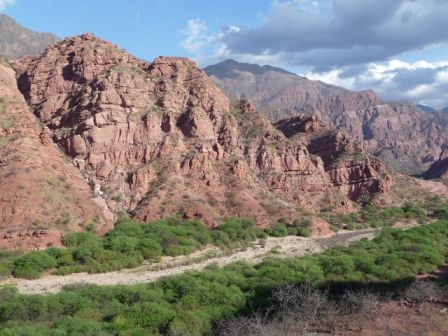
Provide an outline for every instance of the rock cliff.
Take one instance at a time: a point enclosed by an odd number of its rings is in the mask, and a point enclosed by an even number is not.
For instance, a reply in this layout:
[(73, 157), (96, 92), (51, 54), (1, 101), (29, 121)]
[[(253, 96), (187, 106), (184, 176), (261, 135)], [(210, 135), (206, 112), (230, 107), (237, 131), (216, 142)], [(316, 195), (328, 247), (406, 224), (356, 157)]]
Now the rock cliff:
[(78, 171), (52, 141), (49, 130), (38, 122), (17, 88), (14, 70), (0, 63), (0, 229), (0, 247), (19, 247), (23, 245), (27, 248), (45, 247), (47, 244), (60, 245), (60, 234), (73, 230), (79, 230), (95, 223), (99, 231), (103, 232), (111, 228), (113, 218), (111, 213), (102, 210), (91, 197), (90, 187), (82, 177)]
[[(287, 138), (247, 101), (231, 104), (227, 98), (195, 63), (185, 58), (161, 57), (150, 63), (139, 60), (121, 49), (90, 34), (67, 39), (49, 48), (40, 57), (28, 57), (14, 63), (17, 73), (19, 87), (39, 119), (48, 130), (49, 141), (54, 141), (72, 161), (89, 185), (94, 196), (101, 197), (113, 212), (126, 211), (143, 221), (179, 213), (188, 218), (200, 218), (210, 225), (217, 225), (223, 216), (241, 216), (258, 218), (259, 223), (267, 225), (281, 217), (294, 216), (298, 205), (316, 208), (321, 206), (324, 198), (340, 198), (340, 205), (347, 205), (350, 199), (356, 199), (367, 190), (373, 193), (384, 191), (378, 166), (363, 161), (348, 165), (344, 171), (331, 171), (330, 162), (310, 152), (311, 144), (295, 138)], [(367, 188), (368, 183), (376, 185)]]
[(243, 96), (253, 99), (259, 109), (274, 122), (303, 113), (309, 115), (316, 114), (338, 129), (346, 131), (350, 137), (360, 142), (363, 149), (380, 158), (390, 166), (402, 172), (415, 174), (424, 170), (437, 159), (448, 142), (448, 115), (441, 112), (426, 112), (409, 103), (385, 103), (372, 91), (353, 92), (334, 86), (295, 75), (284, 70), (267, 66), (262, 67), (228, 60), (204, 69), (232, 100)]

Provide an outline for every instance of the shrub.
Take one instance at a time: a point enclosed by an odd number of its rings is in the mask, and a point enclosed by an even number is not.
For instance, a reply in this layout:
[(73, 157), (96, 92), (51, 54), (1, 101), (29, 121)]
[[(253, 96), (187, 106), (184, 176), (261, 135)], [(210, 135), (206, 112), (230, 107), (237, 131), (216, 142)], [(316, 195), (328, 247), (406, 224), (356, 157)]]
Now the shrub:
[(134, 237), (130, 236), (120, 235), (113, 235), (111, 236), (106, 238), (105, 245), (106, 249), (109, 249), (113, 251), (117, 251), (123, 253), (129, 253), (133, 252), (136, 248), (138, 243), (138, 239)]
[(426, 300), (437, 300), (441, 301), (442, 299), (446, 298), (446, 294), (442, 288), (434, 282), (429, 280), (415, 280), (407, 287), (403, 293), (403, 297), (406, 299), (419, 302)]
[[(348, 287), (361, 283), (388, 286), (443, 264), (448, 253), (448, 220), (406, 230), (386, 228), (373, 240), (361, 240), (347, 247), (335, 247), (323, 253), (304, 257), (267, 258), (257, 266), (242, 262), (233, 263), (222, 268), (212, 267), (204, 270), (165, 278), (153, 283), (129, 286), (74, 286), (54, 295), (40, 296), (18, 295), (15, 290), (0, 290), (0, 334), (11, 335), (150, 335), (183, 333), (189, 335), (211, 334), (212, 326), (219, 321), (248, 311), (252, 307), (259, 310), (264, 317), (266, 307), (269, 316), (279, 317), (284, 312), (307, 325), (320, 325), (315, 312), (319, 311), (326, 316), (332, 316), (332, 297), (323, 297), (312, 285)], [(121, 267), (142, 261), (139, 253), (123, 254), (117, 251), (90, 248), (92, 260), (82, 267), (97, 267), (99, 272), (106, 267)], [(377, 302), (376, 295), (358, 293), (345, 295), (351, 309), (366, 315), (376, 308)], [(414, 300), (437, 298), (438, 291), (426, 286), (407, 290), (405, 296)], [(62, 257), (58, 251), (53, 251), (58, 257)], [(103, 259), (105, 263), (96, 263)]]
[(406, 218), (416, 218), (421, 219), (426, 218), (426, 212), (422, 207), (417, 204), (413, 203), (406, 203), (403, 208), (405, 215)]
[(142, 255), (144, 259), (156, 261), (160, 260), (160, 256), (162, 255), (162, 248), (159, 243), (150, 238), (144, 238), (140, 240), (139, 241), (137, 245), (137, 249)]
[(444, 219), (448, 219), (448, 206), (446, 205), (440, 205), (442, 206), (438, 206), (434, 211), (434, 216), (438, 218)]
[(52, 268), (57, 265), (56, 259), (45, 252), (41, 251), (33, 251), (35, 252), (30, 252), (17, 259), (14, 263), (13, 275), (20, 278), (33, 279), (39, 278), (44, 270)]
[(98, 247), (102, 245), (101, 239), (90, 232), (79, 232), (75, 233), (72, 233), (67, 235), (63, 238), (63, 242), (66, 247), (73, 247), (71, 248), (78, 247), (83, 248)]
[(288, 232), (286, 225), (283, 223), (278, 223), (273, 226), (265, 230), (266, 232), (269, 236), (278, 237), (283, 237), (287, 236)]
[(311, 237), (312, 235), (312, 229), (310, 228), (299, 228), (297, 231), (297, 235), (304, 237)]
[(299, 219), (295, 219), (293, 223), (297, 228), (307, 228), (311, 227), (313, 222), (311, 218), (301, 218)]
[(287, 235), (288, 235), (292, 236), (297, 235), (299, 234), (299, 230), (295, 227), (291, 226), (288, 226), (287, 229)]

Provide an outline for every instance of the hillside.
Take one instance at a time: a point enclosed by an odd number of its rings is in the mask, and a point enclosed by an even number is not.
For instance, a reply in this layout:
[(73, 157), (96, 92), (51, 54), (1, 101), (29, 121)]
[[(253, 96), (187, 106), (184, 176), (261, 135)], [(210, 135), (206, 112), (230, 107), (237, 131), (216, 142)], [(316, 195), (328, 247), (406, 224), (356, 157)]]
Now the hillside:
[[(23, 58), (14, 62), (18, 86), (37, 118), (41, 128), (34, 131), (42, 146), (59, 147), (63, 154), (47, 151), (40, 156), (45, 173), (52, 166), (57, 166), (62, 175), (77, 178), (79, 182), (67, 181), (68, 186), (78, 185), (89, 205), (91, 197), (104, 208), (102, 212), (117, 215), (124, 212), (140, 220), (146, 221), (176, 214), (192, 219), (197, 218), (211, 226), (217, 226), (223, 217), (253, 217), (262, 225), (268, 225), (283, 217), (296, 218), (299, 206), (315, 210), (329, 206), (350, 208), (352, 199), (389, 191), (392, 183), (381, 163), (359, 152), (356, 156), (337, 154), (332, 162), (310, 153), (308, 146), (313, 146), (301, 137), (287, 138), (247, 101), (231, 104), (227, 98), (195, 63), (185, 58), (161, 57), (150, 63), (139, 60), (125, 51), (89, 33), (80, 36), (69, 38), (50, 47), (40, 56)], [(29, 230), (36, 221), (43, 228), (51, 227), (56, 219), (37, 215), (24, 220), (17, 216), (13, 219), (20, 224), (22, 230)], [(78, 206), (81, 198), (71, 192), (63, 193), (67, 209)], [(8, 207), (24, 206), (23, 200), (13, 198), (6, 203)], [(8, 175), (14, 188), (19, 188), (23, 178)], [(18, 229), (13, 221), (6, 220), (5, 231)], [(44, 192), (37, 182), (31, 181), (26, 186)], [(17, 166), (24, 169), (28, 161), (17, 160)], [(328, 138), (338, 148), (339, 137)], [(2, 66), (9, 76), (11, 82), (12, 70)], [(17, 145), (11, 144), (4, 148), (19, 149)], [(45, 199), (31, 191), (27, 195)], [(87, 222), (89, 216), (71, 216), (81, 218)], [(7, 105), (6, 111), (16, 112)], [(15, 92), (16, 96), (23, 101), (19, 93)]]
[(18, 248), (18, 240), (27, 248), (47, 247), (47, 244), (60, 245), (61, 235), (68, 231), (75, 231), (83, 229), (89, 224), (95, 222), (100, 233), (112, 228), (112, 215), (101, 211), (99, 199), (92, 198), (90, 187), (78, 171), (58, 149), (52, 141), (48, 129), (41, 127), (17, 88), (14, 71), (0, 62), (0, 225), (0, 247)]
[(223, 90), (230, 99), (240, 99), (244, 97), (248, 98), (254, 101), (258, 107), (263, 109), (264, 113), (273, 121), (277, 121), (295, 114), (289, 110), (316, 104), (323, 101), (326, 97), (344, 93), (348, 91), (340, 87), (331, 85), (318, 81), (313, 81), (276, 67), (266, 66), (260, 66), (255, 64), (241, 63), (231, 60), (227, 60), (218, 64), (206, 67), (204, 70)]
[(59, 41), (59, 38), (53, 34), (49, 33), (41, 33), (35, 32), (22, 26), (16, 22), (9, 16), (0, 13), (0, 55), (9, 59), (15, 59), (27, 55), (38, 55), (47, 47), (51, 44)]
[(440, 112), (425, 111), (409, 103), (385, 103), (372, 91), (352, 92), (342, 88), (304, 78), (277, 68), (245, 64), (228, 60), (204, 69), (231, 99), (239, 99), (238, 91), (248, 98), (253, 99), (259, 109), (274, 122), (284, 118), (304, 113), (309, 115), (316, 114), (328, 121), (336, 128), (344, 130), (354, 139), (360, 142), (362, 147), (370, 153), (379, 157), (392, 167), (404, 173), (416, 173), (424, 170), (437, 159), (448, 140), (447, 124), (448, 117)]

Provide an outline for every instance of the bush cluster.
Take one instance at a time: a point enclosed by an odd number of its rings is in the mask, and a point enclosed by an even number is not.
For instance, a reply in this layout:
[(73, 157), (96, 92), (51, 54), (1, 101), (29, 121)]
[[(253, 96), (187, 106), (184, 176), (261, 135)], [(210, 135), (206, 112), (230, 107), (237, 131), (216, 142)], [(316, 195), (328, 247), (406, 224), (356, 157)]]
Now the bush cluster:
[(66, 248), (50, 248), (43, 251), (35, 251), (20, 255), (3, 252), (0, 256), (0, 276), (13, 276), (21, 278), (32, 279), (39, 278), (44, 271), (53, 269), (53, 274), (62, 275), (78, 272), (98, 273), (136, 267), (142, 264), (144, 260), (155, 262), (159, 261), (162, 256), (172, 256), (187, 255), (209, 244), (231, 249), (245, 246), (249, 243), (259, 238), (264, 238), (268, 235), (283, 236), (287, 234), (286, 227), (282, 224), (280, 233), (276, 226), (274, 230), (257, 228), (253, 220), (241, 218), (226, 218), (221, 225), (212, 230), (197, 220), (183, 220), (177, 216), (148, 223), (139, 223), (128, 218), (121, 218), (116, 224), (115, 228), (104, 237), (99, 237), (90, 232), (71, 233), (64, 237), (63, 242)]
[[(334, 284), (362, 284), (381, 283), (385, 285), (411, 278), (420, 273), (432, 272), (445, 262), (448, 255), (448, 221), (439, 221), (435, 223), (406, 230), (386, 228), (376, 239), (359, 241), (348, 247), (335, 247), (321, 254), (297, 258), (268, 258), (256, 266), (239, 261), (222, 268), (214, 267), (201, 271), (166, 278), (150, 284), (105, 287), (89, 286), (74, 286), (54, 295), (42, 296), (25, 296), (17, 294), (14, 289), (7, 288), (0, 291), (0, 335), (163, 335), (202, 335), (211, 333), (214, 323), (268, 304), (272, 291), (282, 285), (308, 282), (323, 286)], [(139, 241), (116, 242), (111, 234), (105, 240), (119, 250), (130, 249), (137, 252)], [(70, 244), (76, 245), (96, 243), (80, 236), (70, 239)], [(238, 225), (231, 224), (221, 231), (231, 237), (238, 229)]]
[(360, 211), (347, 214), (323, 214), (324, 219), (333, 225), (339, 228), (345, 228), (351, 230), (355, 230), (369, 228), (378, 228), (390, 226), (401, 220), (408, 219), (414, 219), (421, 222), (427, 218), (427, 211), (421, 205), (413, 203), (406, 203), (404, 206), (387, 208), (383, 209), (374, 205), (367, 205)]

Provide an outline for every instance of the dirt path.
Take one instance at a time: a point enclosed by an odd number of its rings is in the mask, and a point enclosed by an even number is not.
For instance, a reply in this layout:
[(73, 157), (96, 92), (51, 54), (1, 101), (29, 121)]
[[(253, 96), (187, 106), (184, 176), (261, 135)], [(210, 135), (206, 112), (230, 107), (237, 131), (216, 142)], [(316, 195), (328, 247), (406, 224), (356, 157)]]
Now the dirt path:
[(364, 230), (353, 232), (342, 232), (330, 238), (307, 238), (292, 236), (280, 238), (268, 237), (263, 245), (256, 244), (244, 250), (234, 252), (227, 256), (224, 251), (213, 246), (188, 256), (172, 257), (165, 257), (157, 264), (147, 264), (135, 269), (95, 274), (81, 273), (71, 274), (63, 276), (47, 275), (35, 280), (15, 279), (9, 279), (1, 284), (16, 285), (19, 291), (24, 294), (42, 294), (55, 293), (61, 290), (64, 286), (76, 284), (119, 285), (128, 285), (152, 282), (164, 277), (183, 273), (187, 271), (200, 270), (211, 265), (217, 265), (222, 266), (237, 261), (243, 261), (255, 263), (260, 261), (269, 254), (274, 254), (280, 256), (301, 256), (321, 252), (335, 245), (347, 244), (352, 241), (359, 240), (363, 238), (373, 238), (377, 230)]

